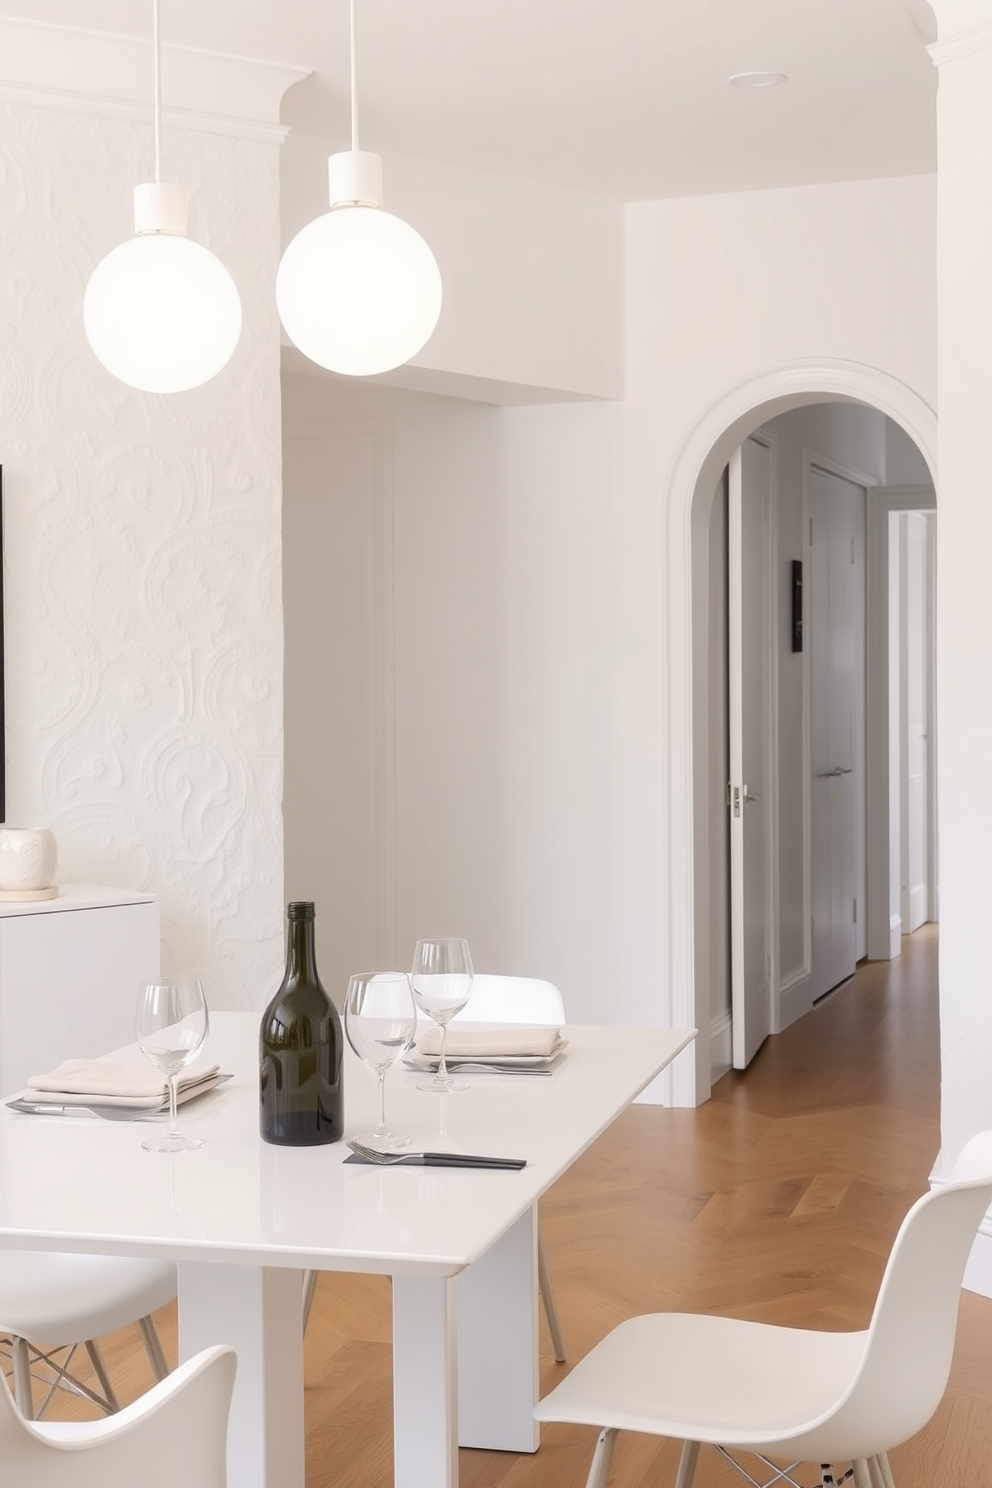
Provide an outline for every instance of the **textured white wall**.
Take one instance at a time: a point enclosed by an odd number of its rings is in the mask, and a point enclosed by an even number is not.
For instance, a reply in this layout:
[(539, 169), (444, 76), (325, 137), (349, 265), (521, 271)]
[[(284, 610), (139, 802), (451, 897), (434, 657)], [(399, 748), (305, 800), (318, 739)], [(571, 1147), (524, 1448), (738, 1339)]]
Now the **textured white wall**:
[(150, 175), (151, 130), (129, 122), (11, 105), (0, 107), (0, 449), (4, 472), (8, 824), (50, 825), (59, 845), (59, 878), (154, 891), (162, 909), (164, 969), (199, 969), (215, 1006), (261, 1006), (282, 962), (282, 662), (278, 333), (272, 288), (278, 249), (278, 146), (171, 129), (164, 133), (165, 173), (191, 190), (191, 233), (221, 256), (237, 280), (245, 310), (244, 335), (230, 367), (206, 388), (166, 399), (128, 391), (95, 362), (81, 330), (81, 295), (97, 259), (132, 233), (131, 189)]

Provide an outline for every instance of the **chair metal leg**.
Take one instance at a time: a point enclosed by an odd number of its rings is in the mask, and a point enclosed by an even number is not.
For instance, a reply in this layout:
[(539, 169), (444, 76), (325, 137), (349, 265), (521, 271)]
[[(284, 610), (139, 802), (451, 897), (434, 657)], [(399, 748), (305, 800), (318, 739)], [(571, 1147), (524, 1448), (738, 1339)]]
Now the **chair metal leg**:
[(542, 1232), (538, 1226), (537, 1256), (538, 1260), (538, 1286), (549, 1329), (555, 1360), (560, 1363), (565, 1362), (566, 1358), (563, 1339), (552, 1282), (550, 1275)]
[(617, 1428), (604, 1428), (598, 1437), (585, 1488), (606, 1488), (616, 1440)]
[(31, 1379), (30, 1351), (26, 1339), (15, 1335), (11, 1340), (12, 1346), (14, 1393), (16, 1404), (22, 1415), (29, 1420), (34, 1419), (33, 1393)]
[(690, 1488), (694, 1477), (700, 1449), (699, 1442), (684, 1441), (676, 1481), (675, 1488)]
[(871, 1471), (867, 1459), (857, 1459), (852, 1462), (852, 1466), (856, 1488), (873, 1488)]
[(309, 1270), (304, 1272), (303, 1281), (302, 1316), (302, 1325), (305, 1333), (310, 1313), (318, 1274), (316, 1270)]
[(877, 1475), (880, 1488), (895, 1488), (895, 1484), (887, 1454), (883, 1452), (875, 1456), (872, 1460), (873, 1470)]
[(116, 1413), (120, 1408), (96, 1342), (92, 1340), (86, 1340), (85, 1347), (92, 1367), (96, 1375), (108, 1406), (111, 1413)]
[(149, 1314), (139, 1319), (139, 1325), (146, 1353), (153, 1375), (158, 1382), (164, 1380), (170, 1372), (153, 1319)]

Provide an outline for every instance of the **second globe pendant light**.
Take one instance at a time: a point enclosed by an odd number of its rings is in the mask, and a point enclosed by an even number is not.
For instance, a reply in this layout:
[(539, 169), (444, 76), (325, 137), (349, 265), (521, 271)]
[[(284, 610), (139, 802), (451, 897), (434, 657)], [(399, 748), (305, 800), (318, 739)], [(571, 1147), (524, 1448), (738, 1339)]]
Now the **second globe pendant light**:
[(357, 102), (357, 0), (350, 0), (352, 149), (330, 156), (328, 173), (331, 210), (303, 228), (285, 249), (276, 278), (276, 300), (283, 326), (296, 347), (315, 363), (340, 374), (364, 376), (387, 371), (411, 359), (431, 337), (440, 315), (442, 292), (440, 269), (427, 243), (409, 224), (382, 209), (381, 158), (359, 148)]

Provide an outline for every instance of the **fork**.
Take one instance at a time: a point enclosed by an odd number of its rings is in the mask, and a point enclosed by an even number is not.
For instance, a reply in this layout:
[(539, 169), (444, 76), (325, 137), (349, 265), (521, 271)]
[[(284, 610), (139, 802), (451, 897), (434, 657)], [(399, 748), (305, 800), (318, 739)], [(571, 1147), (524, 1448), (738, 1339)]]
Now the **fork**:
[[(465, 1059), (457, 1060), (447, 1059), (446, 1064), (448, 1071), (488, 1074), (535, 1076), (549, 1076), (553, 1073), (550, 1068), (544, 1066), (499, 1064)], [(435, 1059), (422, 1059), (410, 1058), (403, 1061), (404, 1067), (421, 1071), (432, 1071), (437, 1069), (439, 1062)]]
[(519, 1170), (526, 1166), (526, 1159), (503, 1158), (444, 1152), (415, 1152), (391, 1153), (372, 1148), (354, 1139), (349, 1139), (346, 1144), (357, 1156), (370, 1163), (378, 1165), (405, 1165), (440, 1166), (505, 1170)]

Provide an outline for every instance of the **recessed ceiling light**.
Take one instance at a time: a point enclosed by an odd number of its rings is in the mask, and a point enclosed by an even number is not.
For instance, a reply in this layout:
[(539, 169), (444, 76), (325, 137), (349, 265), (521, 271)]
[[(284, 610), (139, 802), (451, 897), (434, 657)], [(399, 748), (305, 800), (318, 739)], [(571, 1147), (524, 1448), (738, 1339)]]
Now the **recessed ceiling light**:
[(787, 75), (779, 72), (752, 71), (732, 75), (727, 79), (731, 86), (746, 89), (760, 89), (773, 87), (781, 85), (788, 81)]

